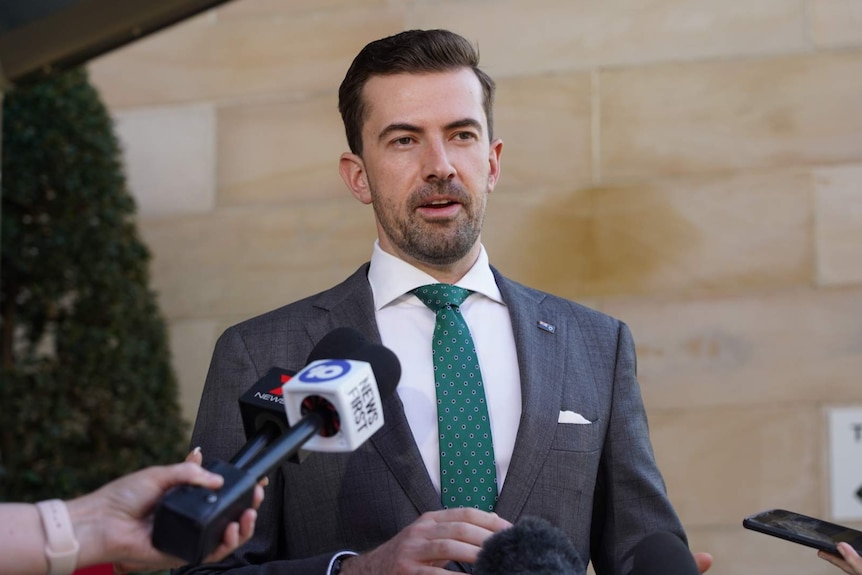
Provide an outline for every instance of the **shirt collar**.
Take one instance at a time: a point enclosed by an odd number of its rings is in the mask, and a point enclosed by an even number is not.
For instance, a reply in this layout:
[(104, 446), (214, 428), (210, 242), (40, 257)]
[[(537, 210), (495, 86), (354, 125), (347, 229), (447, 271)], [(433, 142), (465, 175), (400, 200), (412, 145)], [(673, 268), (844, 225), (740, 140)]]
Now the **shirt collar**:
[[(371, 287), (376, 311), (390, 304), (399, 302), (412, 296), (409, 292), (424, 285), (439, 283), (430, 275), (395, 256), (383, 251), (379, 244), (379, 240), (375, 240), (368, 276), (369, 283)], [(501, 304), (505, 305), (491, 270), (487, 253), (484, 246), (480, 245), (480, 252), (477, 260), (471, 268), (455, 285), (483, 295)]]

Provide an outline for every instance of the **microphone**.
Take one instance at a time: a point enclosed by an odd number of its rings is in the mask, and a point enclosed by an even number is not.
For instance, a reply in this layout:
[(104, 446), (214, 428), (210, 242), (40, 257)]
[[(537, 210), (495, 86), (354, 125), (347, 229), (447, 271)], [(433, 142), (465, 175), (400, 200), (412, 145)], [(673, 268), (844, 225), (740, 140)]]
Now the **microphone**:
[[(309, 356), (311, 363), (294, 376), (290, 371), (273, 368), (240, 397), (240, 407), (248, 443), (228, 463), (215, 459), (205, 463), (206, 468), (225, 477), (223, 486), (216, 491), (189, 485), (177, 486), (166, 494), (155, 510), (152, 540), (153, 546), (162, 551), (179, 557), (190, 563), (198, 563), (218, 546), (227, 525), (252, 505), (255, 484), (285, 459), (293, 456), (319, 432), (327, 436), (319, 450), (312, 443), (307, 449), (321, 451), (353, 451), (383, 425), (381, 398), (395, 391), (401, 371), (397, 356), (382, 345), (369, 343), (355, 330), (340, 327), (323, 338)], [(285, 411), (299, 413), (298, 417), (291, 416), (289, 427)], [(314, 359), (343, 355), (347, 359)]]
[[(320, 436), (308, 440), (304, 446), (304, 451), (351, 451), (366, 440), (371, 434), (362, 435), (364, 428), (347, 430), (332, 439), (323, 439), (334, 436), (340, 427), (339, 412), (347, 413), (345, 404), (333, 405), (331, 399), (318, 396), (322, 389), (315, 390), (302, 385), (291, 386), (289, 390), (290, 400), (286, 403), (282, 387), (295, 376), (296, 372), (274, 367), (239, 398), (240, 408), (247, 443), (231, 460), (231, 464), (240, 467), (247, 467), (272, 440), (286, 432), (291, 424), (295, 424), (313, 407), (325, 409), (334, 420), (327, 428), (320, 430)], [(351, 327), (341, 327), (333, 330), (321, 339), (309, 355), (305, 366), (324, 359), (341, 358), (370, 363), (379, 390), (378, 400), (391, 394), (400, 379), (400, 363), (392, 351), (381, 345), (368, 342), (360, 332)], [(359, 371), (352, 375), (367, 374), (367, 366), (358, 366)], [(345, 383), (333, 382), (337, 391)], [(300, 458), (293, 454), (289, 460), (299, 462)], [(373, 432), (380, 427), (375, 425)], [(289, 422), (288, 413), (292, 416)]]
[[(274, 367), (264, 377), (259, 380), (240, 397), (239, 402), (244, 431), (247, 439), (246, 445), (232, 458), (230, 463), (238, 467), (245, 467), (273, 440), (287, 431), (289, 427), (282, 388), (297, 372)], [(348, 327), (340, 327), (329, 332), (318, 342), (308, 357), (306, 365), (321, 359), (347, 357), (355, 350), (368, 344), (364, 336), (355, 329)], [(378, 382), (386, 378), (375, 376)], [(400, 375), (393, 379), (397, 383)]]
[(511, 527), (494, 534), (484, 542), (472, 570), (474, 575), (579, 575), (585, 572), (586, 566), (566, 534), (540, 517), (524, 517)]
[(283, 385), (284, 406), (291, 428), (274, 441), (268, 450), (245, 466), (246, 471), (259, 479), (267, 474), (283, 460), (294, 456), (301, 447), (311, 451), (334, 452), (347, 452), (355, 450), (383, 426), (382, 399), (394, 392), (401, 375), (400, 363), (394, 352), (379, 344), (367, 343), (345, 354), (349, 359), (320, 359), (312, 362)]
[(400, 364), (394, 352), (381, 345), (367, 343), (346, 354), (345, 359), (322, 359), (313, 361), (283, 386), (287, 418), (291, 425), (297, 425), (311, 413), (325, 413), (330, 415), (320, 432), (305, 443), (304, 449), (311, 451), (330, 452), (353, 451), (383, 426), (382, 399), (393, 392), (401, 374)]
[(700, 575), (692, 554), (684, 541), (678, 536), (670, 532), (660, 531), (648, 535), (635, 545), (633, 552), (633, 562), (632, 575)]

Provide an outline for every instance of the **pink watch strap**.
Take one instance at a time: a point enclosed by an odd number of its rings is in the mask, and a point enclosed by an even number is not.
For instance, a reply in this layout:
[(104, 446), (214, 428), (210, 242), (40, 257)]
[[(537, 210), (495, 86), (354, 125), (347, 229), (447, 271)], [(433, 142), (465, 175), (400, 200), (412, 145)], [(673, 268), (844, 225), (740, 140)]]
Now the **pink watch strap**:
[(47, 541), (45, 552), (49, 565), (48, 575), (70, 575), (75, 569), (79, 552), (79, 544), (75, 536), (74, 529), (65, 503), (58, 499), (54, 499), (35, 503), (40, 513)]

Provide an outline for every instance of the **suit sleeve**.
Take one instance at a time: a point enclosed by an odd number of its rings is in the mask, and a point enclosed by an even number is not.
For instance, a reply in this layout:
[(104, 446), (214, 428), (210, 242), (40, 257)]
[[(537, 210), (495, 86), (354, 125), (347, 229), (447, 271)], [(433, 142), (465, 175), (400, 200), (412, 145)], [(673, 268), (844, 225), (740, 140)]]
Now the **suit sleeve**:
[[(240, 395), (262, 375), (254, 362), (240, 333), (232, 327), (220, 337), (216, 345), (206, 380), (192, 436), (191, 446), (201, 446), (205, 460), (216, 458), (227, 461), (244, 445), (245, 441), (238, 401)], [(287, 560), (285, 547), (286, 535), (283, 531), (282, 514), (291, 511), (285, 509), (283, 500), (284, 484), (283, 473), (279, 470), (271, 474), (264, 501), (258, 512), (254, 537), (234, 553), (218, 563), (184, 567), (174, 572), (179, 575), (199, 575), (211, 573), (228, 573), (232, 575), (325, 575), (334, 553), (296, 560)]]
[(626, 574), (632, 571), (632, 548), (647, 534), (657, 531), (671, 531), (686, 541), (682, 526), (668, 498), (665, 485), (657, 466), (649, 436), (648, 422), (636, 376), (636, 359), (634, 343), (628, 327), (624, 323), (619, 323), (609, 423), (601, 460), (595, 496), (591, 534), (591, 556), (597, 574)]

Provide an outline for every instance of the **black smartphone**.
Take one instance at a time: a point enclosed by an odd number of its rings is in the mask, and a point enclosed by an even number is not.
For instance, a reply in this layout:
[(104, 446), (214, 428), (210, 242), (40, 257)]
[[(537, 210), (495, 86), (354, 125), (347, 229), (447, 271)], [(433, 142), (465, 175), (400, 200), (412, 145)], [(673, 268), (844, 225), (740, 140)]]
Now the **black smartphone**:
[(748, 516), (743, 521), (743, 527), (759, 532), (838, 555), (837, 542), (847, 542), (862, 554), (862, 532), (851, 528), (783, 509), (772, 509)]

